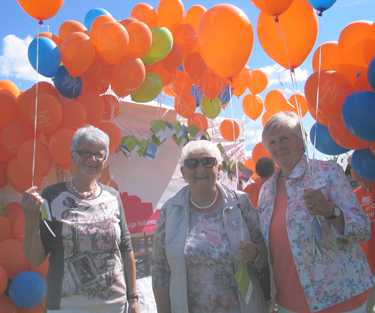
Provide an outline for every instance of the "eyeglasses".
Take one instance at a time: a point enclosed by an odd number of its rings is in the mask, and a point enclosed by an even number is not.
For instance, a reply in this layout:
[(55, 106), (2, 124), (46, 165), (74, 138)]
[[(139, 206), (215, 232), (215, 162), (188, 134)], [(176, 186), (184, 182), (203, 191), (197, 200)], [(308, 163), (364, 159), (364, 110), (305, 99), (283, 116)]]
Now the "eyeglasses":
[(104, 160), (106, 157), (106, 153), (100, 152), (94, 152), (86, 150), (75, 150), (75, 154), (76, 152), (80, 157), (84, 159), (88, 159), (92, 157), (97, 161), (104, 161)]
[(184, 162), (184, 166), (191, 170), (196, 169), (199, 165), (200, 163), (203, 167), (208, 168), (213, 168), (217, 163), (217, 162), (216, 158), (212, 157), (206, 157), (198, 159), (196, 158), (185, 159)]

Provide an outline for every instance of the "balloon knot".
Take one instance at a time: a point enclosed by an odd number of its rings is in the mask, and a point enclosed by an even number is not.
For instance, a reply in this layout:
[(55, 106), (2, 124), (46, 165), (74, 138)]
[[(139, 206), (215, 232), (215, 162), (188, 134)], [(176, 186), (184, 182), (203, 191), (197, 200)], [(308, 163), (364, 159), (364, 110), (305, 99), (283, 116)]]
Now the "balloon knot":
[(41, 25), (43, 25), (43, 20), (39, 20), (38, 24)]
[(278, 16), (274, 16), (274, 20), (277, 24), (279, 21), (279, 17)]
[(319, 18), (320, 17), (323, 16), (323, 10), (319, 10), (318, 13)]

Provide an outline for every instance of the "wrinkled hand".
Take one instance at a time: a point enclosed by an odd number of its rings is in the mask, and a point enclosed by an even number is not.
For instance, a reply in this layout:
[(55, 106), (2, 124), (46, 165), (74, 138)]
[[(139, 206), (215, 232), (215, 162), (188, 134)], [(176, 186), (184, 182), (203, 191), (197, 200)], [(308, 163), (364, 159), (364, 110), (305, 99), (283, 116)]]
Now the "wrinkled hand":
[(328, 217), (328, 216), (332, 215), (334, 207), (335, 207), (333, 203), (327, 200), (321, 190), (309, 189), (305, 189), (304, 192), (304, 202), (306, 207), (310, 212), (313, 215), (320, 215), (324, 217)]
[(21, 205), (24, 211), (25, 216), (31, 216), (35, 217), (40, 215), (40, 208), (43, 202), (43, 198), (41, 196), (37, 191), (37, 187), (33, 186), (24, 192), (22, 195)]
[(138, 313), (142, 312), (140, 310), (139, 302), (138, 301), (134, 301), (130, 300), (128, 304), (129, 304), (128, 313)]
[(259, 253), (258, 249), (256, 245), (250, 241), (241, 241), (240, 244), (240, 261), (243, 262), (254, 262)]

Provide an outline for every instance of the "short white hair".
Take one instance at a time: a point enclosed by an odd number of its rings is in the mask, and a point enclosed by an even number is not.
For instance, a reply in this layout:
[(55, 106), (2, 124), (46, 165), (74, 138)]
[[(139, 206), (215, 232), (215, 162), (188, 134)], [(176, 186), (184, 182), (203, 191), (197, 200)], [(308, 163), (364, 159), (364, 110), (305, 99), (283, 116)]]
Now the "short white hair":
[(287, 128), (291, 130), (297, 137), (304, 141), (303, 131), (302, 126), (298, 117), (296, 113), (289, 111), (284, 112), (280, 112), (273, 115), (271, 119), (267, 122), (263, 129), (262, 134), (262, 141), (264, 142), (267, 137), (269, 133), (275, 129), (282, 128)]
[(79, 148), (80, 144), (84, 141), (105, 146), (106, 154), (105, 160), (107, 160), (109, 156), (109, 150), (110, 138), (105, 132), (98, 128), (90, 125), (77, 129), (73, 136), (71, 147), (71, 151), (73, 156), (73, 160), (75, 161), (75, 153)]
[(189, 158), (192, 154), (199, 154), (203, 153), (207, 154), (211, 157), (214, 157), (219, 165), (222, 163), (223, 159), (220, 151), (216, 144), (212, 143), (211, 141), (205, 140), (195, 140), (188, 142), (182, 149), (182, 150), (180, 158), (180, 164), (183, 165), (184, 161)]

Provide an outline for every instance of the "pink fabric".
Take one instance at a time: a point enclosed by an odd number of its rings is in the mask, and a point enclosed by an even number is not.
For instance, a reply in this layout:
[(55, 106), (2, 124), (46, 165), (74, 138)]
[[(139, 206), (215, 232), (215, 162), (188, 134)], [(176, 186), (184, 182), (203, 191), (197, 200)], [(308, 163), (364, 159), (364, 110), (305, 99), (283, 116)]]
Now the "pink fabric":
[[(270, 242), (272, 265), (277, 293), (276, 300), (282, 306), (292, 311), (300, 313), (310, 313), (310, 311), (301, 285), (299, 279), (290, 246), (286, 227), (287, 197), (285, 186), (283, 180), (279, 179), (277, 186), (277, 192), (270, 230)], [(365, 292), (349, 300), (333, 306), (329, 308), (318, 312), (320, 313), (340, 313), (352, 310), (358, 307), (366, 301), (370, 291)]]

